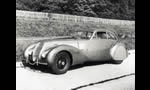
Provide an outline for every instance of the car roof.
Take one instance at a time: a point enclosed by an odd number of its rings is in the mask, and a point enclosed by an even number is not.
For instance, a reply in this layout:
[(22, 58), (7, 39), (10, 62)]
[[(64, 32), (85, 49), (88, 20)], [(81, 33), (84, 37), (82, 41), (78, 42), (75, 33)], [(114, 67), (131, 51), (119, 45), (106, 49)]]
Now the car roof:
[(85, 32), (83, 31), (88, 32), (86, 31), (91, 32), (100, 32), (98, 31), (104, 32), (102, 31), (107, 32), (111, 32), (116, 34), (117, 35), (118, 35), (116, 31), (111, 29), (87, 29), (83, 30), (79, 29), (81, 30), (76, 30), (77, 32), (80, 31)]

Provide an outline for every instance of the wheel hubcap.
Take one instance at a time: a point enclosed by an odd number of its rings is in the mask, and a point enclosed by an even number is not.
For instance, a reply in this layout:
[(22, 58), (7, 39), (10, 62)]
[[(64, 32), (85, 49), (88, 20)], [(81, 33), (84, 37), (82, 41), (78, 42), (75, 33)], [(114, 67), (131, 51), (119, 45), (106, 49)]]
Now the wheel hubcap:
[(63, 69), (66, 65), (66, 59), (59, 59), (57, 63), (57, 67), (60, 69)]

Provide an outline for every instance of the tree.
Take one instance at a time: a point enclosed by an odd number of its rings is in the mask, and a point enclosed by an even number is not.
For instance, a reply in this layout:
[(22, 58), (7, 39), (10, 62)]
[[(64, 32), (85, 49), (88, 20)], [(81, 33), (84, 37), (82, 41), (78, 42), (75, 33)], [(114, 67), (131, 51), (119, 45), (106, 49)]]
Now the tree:
[(23, 10), (35, 11), (42, 12), (55, 13), (68, 14), (75, 15), (88, 16), (92, 17), (109, 18), (117, 19), (134, 20), (135, 18), (135, 0), (16, 0), (16, 9)]

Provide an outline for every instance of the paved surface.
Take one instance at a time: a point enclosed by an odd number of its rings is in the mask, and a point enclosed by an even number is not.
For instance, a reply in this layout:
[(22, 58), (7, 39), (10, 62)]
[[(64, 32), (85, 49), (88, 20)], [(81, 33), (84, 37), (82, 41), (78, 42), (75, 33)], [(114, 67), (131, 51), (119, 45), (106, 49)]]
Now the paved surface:
[(98, 83), (91, 85), (89, 85), (85, 87), (80, 88), (77, 90), (135, 90), (135, 74), (134, 76), (132, 75), (133, 76), (129, 76), (122, 78), (118, 79), (103, 83)]
[(127, 59), (125, 59), (123, 63), (119, 65), (120, 64), (108, 64), (90, 65), (84, 66), (79, 68), (70, 70), (65, 74), (59, 75), (55, 75), (50, 73), (44, 72), (40, 70), (36, 69), (37, 70), (33, 69), (20, 67), (20, 63), (16, 63), (16, 90), (69, 90), (73, 89), (84, 90), (113, 90), (111, 89), (118, 90), (135, 90), (134, 85), (135, 87), (135, 55), (134, 51), (129, 52), (131, 53)]

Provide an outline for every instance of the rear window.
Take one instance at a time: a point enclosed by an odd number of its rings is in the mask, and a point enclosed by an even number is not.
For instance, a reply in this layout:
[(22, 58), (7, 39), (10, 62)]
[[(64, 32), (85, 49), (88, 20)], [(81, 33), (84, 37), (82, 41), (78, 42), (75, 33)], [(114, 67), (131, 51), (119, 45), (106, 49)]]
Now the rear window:
[(107, 39), (107, 33), (105, 32), (97, 32), (97, 38), (103, 39)]
[(112, 33), (108, 32), (107, 35), (108, 35), (108, 39), (117, 40), (116, 36)]

